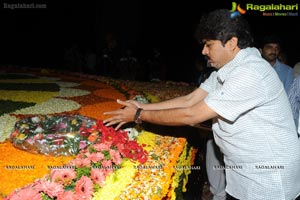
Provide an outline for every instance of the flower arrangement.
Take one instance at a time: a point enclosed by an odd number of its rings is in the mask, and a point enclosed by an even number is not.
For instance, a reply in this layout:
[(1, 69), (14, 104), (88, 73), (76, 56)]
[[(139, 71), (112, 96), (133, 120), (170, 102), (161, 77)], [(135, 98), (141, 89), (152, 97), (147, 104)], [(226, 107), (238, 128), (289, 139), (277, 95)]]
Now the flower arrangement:
[(145, 104), (149, 103), (149, 100), (143, 95), (135, 95), (133, 98), (133, 100), (137, 101), (141, 103)]
[(10, 138), (15, 147), (34, 153), (39, 153), (47, 155), (63, 156), (76, 155), (82, 149), (89, 145), (98, 141), (101, 137), (99, 126), (96, 120), (80, 115), (57, 115), (53, 116), (39, 115), (38, 116), (28, 117), (18, 121), (15, 125), (15, 131), (10, 136)]
[(70, 199), (74, 200), (91, 199), (94, 193), (101, 189), (105, 184), (106, 177), (121, 168), (123, 162), (129, 159), (141, 163), (146, 163), (148, 156), (147, 151), (143, 150), (143, 145), (141, 145), (135, 140), (131, 140), (128, 136), (127, 132), (121, 130), (116, 131), (111, 127), (105, 127), (100, 119), (97, 123), (97, 129), (101, 134), (101, 139), (95, 143), (80, 151), (78, 155), (66, 165), (60, 166), (52, 166), (51, 172), (42, 179), (38, 179), (32, 183), (18, 190), (16, 190), (4, 199), (7, 200), (28, 200), (66, 200)]
[[(101, 121), (107, 117), (102, 115), (103, 111), (118, 109), (120, 105), (116, 103), (114, 99), (132, 99), (144, 103), (157, 101), (161, 99), (179, 95), (179, 86), (143, 83), (123, 81), (122, 82), (102, 77), (74, 76), (48, 71), (46, 79), (60, 86), (60, 90), (54, 92), (44, 91), (43, 95), (30, 95), (30, 101), (28, 101), (28, 93), (19, 95), (18, 100), (24, 102), (34, 102), (35, 106), (23, 105), (18, 108), (3, 113), (10, 113), (9, 117), (1, 116), (5, 120), (0, 124), (1, 130), (8, 136), (13, 130), (16, 120), (22, 118), (11, 139), (22, 149), (36, 153), (43, 153), (34, 144), (40, 141), (48, 142), (46, 146), (61, 147), (60, 151), (48, 148), (49, 152), (44, 155), (26, 153), (15, 148), (8, 140), (0, 144), (3, 159), (0, 163), (3, 182), (0, 186), (0, 196), (6, 200), (23, 199), (21, 200), (32, 199), (55, 200), (62, 199), (90, 199), (94, 200), (101, 199), (131, 199), (135, 198), (154, 199), (175, 199), (180, 198), (179, 192), (184, 191), (188, 175), (190, 170), (177, 170), (176, 166), (193, 165), (184, 140), (152, 134), (144, 131), (138, 132), (134, 129), (128, 129), (116, 132), (113, 128), (104, 127)], [(18, 170), (9, 167), (19, 167), (19, 163), (34, 167), (34, 169)], [(11, 95), (6, 95), (8, 99), (15, 100), (17, 90)], [(76, 87), (76, 89), (67, 91), (61, 87)], [(46, 124), (50, 124), (51, 119), (54, 124), (53, 128), (47, 128)], [(59, 134), (61, 138), (52, 137), (55, 130)], [(59, 154), (68, 156), (46, 156), (50, 154)], [(91, 124), (85, 122), (88, 118), (92, 119)], [(185, 86), (181, 93), (188, 93)], [(26, 149), (21, 148), (24, 144), (28, 145)], [(44, 96), (50, 96), (47, 102)], [(61, 78), (48, 77), (52, 75)], [(58, 121), (64, 116), (64, 121)], [(72, 83), (64, 81), (73, 81), (77, 84)], [(26, 80), (29, 84), (32, 80)], [(8, 130), (8, 124), (12, 124)], [(75, 146), (67, 146), (71, 143)], [(72, 130), (67, 129), (73, 126)], [(59, 85), (58, 80), (62, 80)], [(85, 90), (90, 92), (81, 92)]]

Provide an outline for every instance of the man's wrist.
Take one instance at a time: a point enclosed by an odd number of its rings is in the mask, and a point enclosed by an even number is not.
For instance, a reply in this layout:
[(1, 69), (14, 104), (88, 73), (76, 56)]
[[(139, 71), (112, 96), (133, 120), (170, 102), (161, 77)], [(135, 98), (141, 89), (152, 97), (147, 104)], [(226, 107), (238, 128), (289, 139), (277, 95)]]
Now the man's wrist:
[(134, 120), (135, 123), (137, 124), (141, 124), (141, 122), (142, 124), (141, 113), (143, 109), (142, 108), (138, 108), (135, 115)]

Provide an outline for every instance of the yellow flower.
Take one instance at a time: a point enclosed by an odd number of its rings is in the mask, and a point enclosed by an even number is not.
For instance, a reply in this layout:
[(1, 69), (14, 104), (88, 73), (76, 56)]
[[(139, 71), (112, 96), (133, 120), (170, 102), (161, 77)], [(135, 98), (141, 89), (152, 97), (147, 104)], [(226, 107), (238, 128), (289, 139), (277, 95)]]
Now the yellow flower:
[(19, 134), (17, 137), (18, 140), (24, 140), (26, 137), (26, 135), (22, 133), (23, 134)]
[(28, 124), (22, 124), (21, 127), (21, 129), (28, 129), (28, 127), (29, 129)]
[(120, 194), (126, 187), (128, 185), (132, 182), (134, 176), (135, 176), (137, 169), (134, 168), (134, 163), (129, 160), (125, 160), (122, 164), (121, 168), (116, 171), (108, 176), (106, 179), (104, 187), (99, 190), (98, 192), (94, 193), (94, 197), (91, 199), (96, 200), (102, 199), (109, 200), (120, 199), (118, 198)]
[(71, 122), (72, 125), (76, 125), (78, 123), (76, 119), (73, 119)]

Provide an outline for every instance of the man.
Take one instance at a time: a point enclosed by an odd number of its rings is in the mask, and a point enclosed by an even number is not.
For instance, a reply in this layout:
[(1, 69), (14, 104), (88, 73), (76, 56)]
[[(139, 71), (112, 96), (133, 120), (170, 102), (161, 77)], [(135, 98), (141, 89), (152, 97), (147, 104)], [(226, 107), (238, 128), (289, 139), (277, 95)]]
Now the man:
[(298, 134), (300, 134), (299, 120), (300, 102), (300, 75), (298, 75), (294, 80), (292, 85), (288, 93), (288, 97), (290, 101), (294, 118), (294, 121), (296, 125), (297, 131), (298, 129)]
[(201, 18), (196, 37), (204, 44), (202, 54), (208, 57), (208, 62), (219, 71), (212, 73), (209, 78), (196, 89), (188, 95), (161, 102), (149, 104), (143, 104), (132, 101), (123, 101), (117, 100), (118, 104), (126, 106), (122, 109), (103, 113), (112, 116), (103, 121), (108, 126), (117, 124), (116, 130), (126, 123), (134, 121), (138, 123), (145, 121), (156, 124), (177, 126), (184, 125), (194, 125), (213, 118), (212, 127), (215, 141), (223, 153), (226, 173), (226, 192), (233, 197), (239, 199), (288, 200), (295, 199), (300, 192), (300, 143), (298, 139), (290, 105), (287, 95), (279, 78), (269, 63), (262, 58), (258, 49), (249, 47), (253, 41), (247, 21), (241, 16), (232, 15), (229, 10), (221, 9), (209, 13)]
[[(226, 185), (225, 174), (224, 166), (223, 155), (220, 151), (219, 147), (216, 144), (212, 136), (209, 136), (206, 145), (206, 154), (205, 159), (206, 169), (209, 186), (209, 193), (203, 192), (202, 199), (222, 200), (226, 200), (227, 199), (227, 195), (225, 189)], [(208, 65), (206, 59), (202, 56), (197, 59), (197, 68), (201, 71), (200, 75), (198, 79), (198, 83), (199, 85), (205, 81), (215, 69), (215, 68), (212, 67)]]
[(297, 62), (294, 66), (293, 71), (294, 69), (294, 80), (300, 73), (299, 74), (300, 69), (300, 62)]
[(264, 38), (263, 41), (260, 51), (262, 55), (262, 57), (266, 59), (274, 68), (283, 84), (284, 84), (285, 91), (288, 92), (289, 89), (292, 84), (294, 77), (294, 73), (293, 68), (282, 62), (278, 59), (279, 57), (282, 46), (280, 38), (274, 35), (269, 35)]

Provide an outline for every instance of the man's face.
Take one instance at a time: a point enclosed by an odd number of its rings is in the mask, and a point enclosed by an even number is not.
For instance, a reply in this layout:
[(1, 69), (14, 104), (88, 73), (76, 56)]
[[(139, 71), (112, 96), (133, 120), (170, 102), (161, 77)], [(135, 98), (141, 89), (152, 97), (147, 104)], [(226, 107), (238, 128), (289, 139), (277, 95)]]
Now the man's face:
[(232, 59), (232, 57), (229, 45), (227, 42), (224, 46), (219, 40), (203, 40), (204, 46), (202, 50), (202, 54), (208, 58), (208, 65), (209, 65), (217, 69), (221, 68), (223, 66), (227, 63)]
[(261, 50), (262, 57), (263, 57), (269, 62), (275, 62), (278, 56), (280, 51), (280, 47), (279, 44), (275, 43), (269, 43), (265, 44)]

